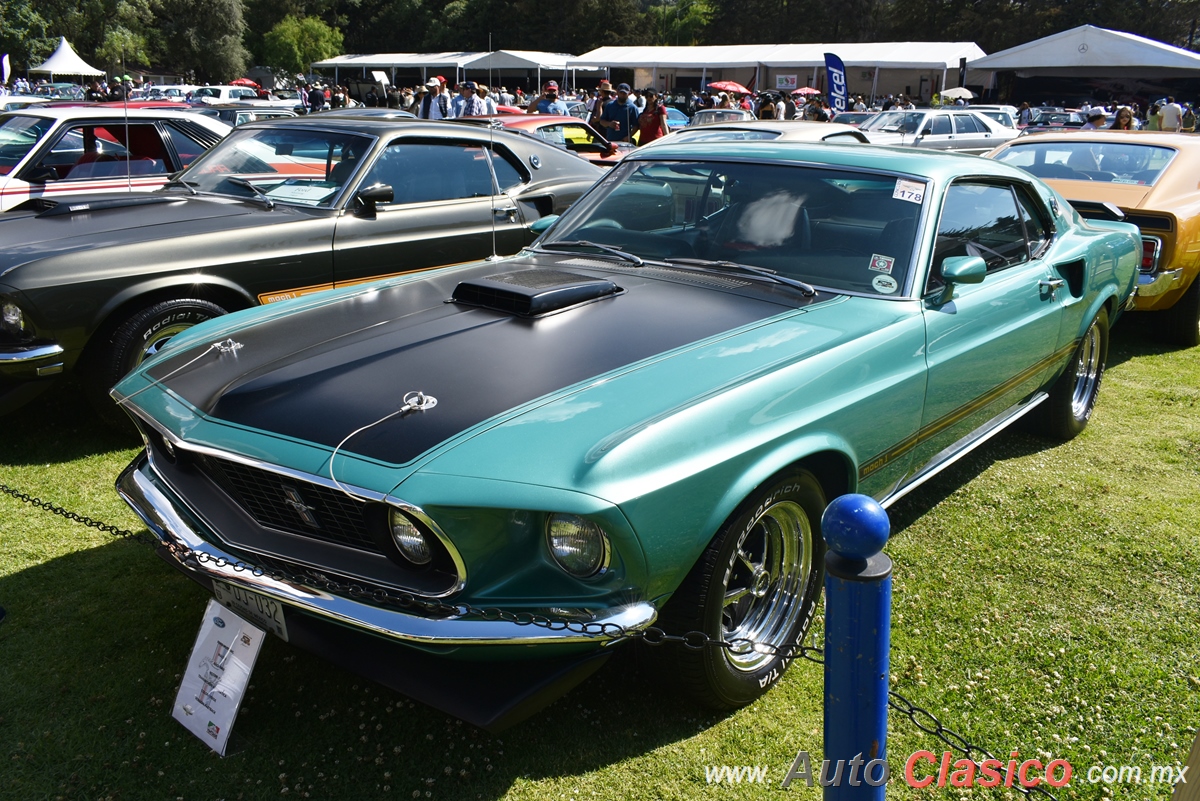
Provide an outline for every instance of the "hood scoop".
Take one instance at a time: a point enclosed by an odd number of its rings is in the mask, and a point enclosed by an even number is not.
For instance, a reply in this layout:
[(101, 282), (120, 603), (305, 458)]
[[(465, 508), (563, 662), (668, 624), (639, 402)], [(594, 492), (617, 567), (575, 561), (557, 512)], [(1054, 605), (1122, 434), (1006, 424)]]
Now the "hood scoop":
[(78, 197), (70, 201), (59, 201), (42, 198), (34, 198), (14, 207), (13, 211), (36, 211), (38, 217), (49, 217), (66, 215), (84, 212), (92, 212), (113, 209), (183, 202), (183, 198), (155, 196), (130, 195), (117, 198), (98, 198)]
[(566, 271), (546, 269), (526, 269), (487, 276), (459, 283), (452, 295), (452, 302), (481, 307), (525, 317), (541, 316), (621, 293), (621, 289), (611, 281)]

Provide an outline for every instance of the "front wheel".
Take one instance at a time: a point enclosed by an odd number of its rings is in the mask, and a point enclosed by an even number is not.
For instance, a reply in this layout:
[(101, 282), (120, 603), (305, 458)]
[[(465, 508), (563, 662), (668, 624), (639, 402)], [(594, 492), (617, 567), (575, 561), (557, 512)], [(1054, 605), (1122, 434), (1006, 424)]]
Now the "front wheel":
[(1107, 310), (1101, 309), (1088, 327), (1065, 370), (1052, 387), (1048, 398), (1035, 413), (1034, 423), (1038, 432), (1055, 439), (1070, 440), (1084, 430), (1093, 412), (1105, 369), (1109, 342), (1109, 327)]
[(87, 373), (88, 392), (93, 406), (104, 421), (117, 427), (126, 425), (125, 417), (108, 396), (108, 391), (123, 377), (166, 346), (170, 339), (197, 324), (226, 313), (224, 309), (212, 302), (198, 299), (175, 299), (159, 302), (139, 310), (111, 329), (106, 341), (97, 344)]
[(811, 622), (823, 585), (824, 544), (820, 532), (820, 517), (826, 504), (823, 489), (812, 474), (802, 470), (790, 470), (770, 480), (743, 503), (710, 544), (663, 611), (658, 625), (670, 635), (700, 630), (711, 640), (746, 641), (759, 647), (708, 647), (694, 651), (680, 647), (662, 651), (675, 686), (698, 701), (718, 709), (733, 709), (751, 703), (772, 687), (787, 669)]

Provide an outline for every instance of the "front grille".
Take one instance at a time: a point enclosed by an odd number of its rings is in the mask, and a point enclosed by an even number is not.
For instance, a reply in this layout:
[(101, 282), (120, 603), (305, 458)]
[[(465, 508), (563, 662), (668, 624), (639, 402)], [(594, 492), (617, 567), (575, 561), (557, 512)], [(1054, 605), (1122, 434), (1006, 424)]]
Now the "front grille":
[(376, 554), (381, 553), (369, 526), (365, 503), (351, 498), (337, 489), (293, 478), (228, 460), (205, 455), (196, 455), (196, 465), (261, 525), (304, 537), (347, 546)]

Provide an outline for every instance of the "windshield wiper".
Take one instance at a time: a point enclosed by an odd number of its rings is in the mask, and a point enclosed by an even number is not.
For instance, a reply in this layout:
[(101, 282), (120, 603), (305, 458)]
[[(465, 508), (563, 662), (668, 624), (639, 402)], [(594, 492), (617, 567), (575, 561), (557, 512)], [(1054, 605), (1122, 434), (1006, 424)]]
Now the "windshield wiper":
[(197, 195), (199, 194), (194, 187), (194, 182), (188, 182), (178, 178), (173, 178), (163, 185), (164, 187), (181, 186), (188, 190), (191, 195)]
[(667, 263), (674, 264), (711, 268), (733, 272), (747, 273), (763, 277), (773, 281), (799, 289), (806, 296), (811, 297), (815, 295), (817, 291), (812, 285), (799, 280), (780, 275), (776, 271), (736, 262), (725, 260), (711, 260), (681, 257), (664, 259)]
[(586, 240), (563, 240), (552, 242), (548, 245), (539, 245), (536, 250), (543, 251), (552, 250), (554, 246), (573, 247), (592, 247), (631, 263), (639, 267), (644, 265), (644, 260), (635, 255), (610, 246)]
[(273, 200), (259, 189), (259, 188), (250, 181), (236, 176), (226, 177), (227, 182), (250, 189), (254, 193), (256, 198), (262, 201), (266, 210), (273, 210), (275, 205)]

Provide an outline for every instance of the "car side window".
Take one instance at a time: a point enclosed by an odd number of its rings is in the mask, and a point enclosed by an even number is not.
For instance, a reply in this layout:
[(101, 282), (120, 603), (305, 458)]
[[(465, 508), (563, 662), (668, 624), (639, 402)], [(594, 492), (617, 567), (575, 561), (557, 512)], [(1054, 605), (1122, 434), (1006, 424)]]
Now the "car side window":
[(486, 148), (472, 143), (431, 143), (400, 141), (392, 144), (381, 154), (365, 177), (362, 186), (369, 186), (380, 182), (393, 187), (393, 205), (483, 197), (490, 197), (495, 191), (491, 170), (488, 165), (488, 152)]
[(956, 130), (958, 134), (979, 133), (986, 132), (985, 126), (975, 118), (968, 114), (955, 114), (954, 117)]
[(947, 190), (937, 233), (934, 255), (927, 291), (942, 287), (941, 268), (946, 257), (977, 256), (984, 258), (989, 274), (1029, 260), (1032, 246), (1026, 238), (1023, 214), (1019, 209), (1013, 187), (1009, 185), (961, 182), (953, 185)]
[(168, 122), (164, 127), (169, 140), (180, 160), (180, 167), (188, 166), (195, 158), (204, 153), (207, 148), (202, 144), (178, 129)]
[(932, 122), (931, 135), (947, 135), (952, 134), (950, 118), (948, 115), (939, 115), (932, 116)]
[(1046, 221), (1045, 210), (1022, 189), (1017, 189), (1016, 194), (1019, 208), (1025, 228), (1027, 240), (1029, 244), (1029, 257), (1032, 259), (1039, 258), (1051, 240), (1051, 231)]
[(516, 158), (511, 153), (495, 145), (492, 150), (492, 164), (500, 190), (504, 192), (525, 182), (528, 178), (515, 166)]
[(45, 180), (82, 180), (123, 176), (164, 174), (170, 170), (162, 139), (154, 125), (133, 123), (105, 127), (98, 125), (76, 126), (66, 130), (37, 165), (36, 171)]

